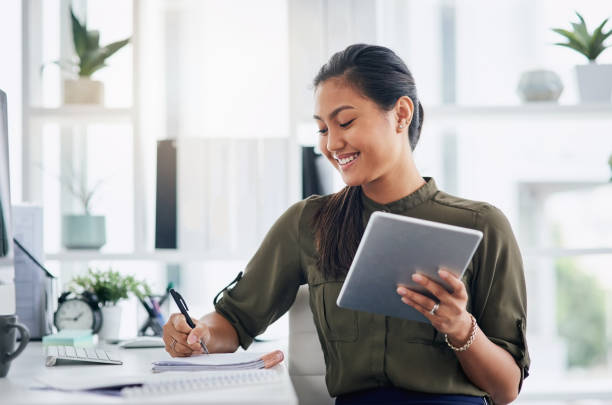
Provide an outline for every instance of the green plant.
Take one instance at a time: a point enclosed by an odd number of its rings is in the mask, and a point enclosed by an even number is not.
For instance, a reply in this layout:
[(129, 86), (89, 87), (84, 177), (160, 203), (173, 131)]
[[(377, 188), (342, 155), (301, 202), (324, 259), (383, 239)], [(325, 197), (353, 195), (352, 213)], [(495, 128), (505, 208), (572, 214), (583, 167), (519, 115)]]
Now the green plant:
[(577, 12), (576, 13), (580, 21), (580, 23), (571, 23), (574, 32), (559, 28), (552, 28), (553, 31), (565, 37), (569, 41), (566, 43), (554, 43), (557, 45), (567, 47), (576, 51), (585, 56), (590, 62), (594, 62), (599, 55), (609, 46), (602, 43), (612, 34), (612, 30), (604, 33), (603, 29), (608, 20), (607, 17), (593, 32), (593, 34), (589, 34), (584, 18)]
[(78, 71), (78, 75), (82, 77), (89, 77), (98, 70), (106, 66), (105, 60), (129, 43), (130, 38), (114, 42), (105, 46), (101, 47), (99, 43), (100, 35), (99, 30), (88, 30), (86, 22), (82, 22), (75, 16), (72, 6), (70, 9), (73, 43), (79, 61), (60, 61), (56, 62), (60, 67), (74, 71)]
[(136, 280), (132, 275), (122, 276), (119, 272), (113, 271), (111, 267), (107, 271), (95, 270), (89, 269), (86, 275), (74, 277), (69, 288), (77, 293), (79, 289), (89, 291), (95, 293), (101, 305), (116, 305), (119, 300), (128, 298), (128, 294), (131, 293), (141, 299), (151, 294), (150, 286), (144, 281)]

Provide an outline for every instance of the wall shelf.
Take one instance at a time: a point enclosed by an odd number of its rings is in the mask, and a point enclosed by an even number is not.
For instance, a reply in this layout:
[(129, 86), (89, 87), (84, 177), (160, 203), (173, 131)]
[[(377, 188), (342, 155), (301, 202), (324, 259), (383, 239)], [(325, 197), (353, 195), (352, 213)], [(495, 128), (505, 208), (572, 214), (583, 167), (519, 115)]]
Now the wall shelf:
[(46, 254), (45, 261), (76, 262), (99, 261), (153, 261), (167, 263), (177, 263), (207, 261), (228, 260), (248, 260), (247, 254), (243, 254), (217, 251), (219, 252), (185, 252), (170, 250), (161, 250), (152, 252), (132, 253), (108, 253), (95, 250), (72, 250)]
[(588, 104), (562, 105), (555, 103), (529, 103), (531, 104), (511, 105), (472, 106), (444, 105), (430, 106), (424, 105), (426, 121), (430, 120), (438, 122), (450, 120), (455, 121), (481, 119), (493, 120), (522, 118), (542, 120), (550, 119), (575, 120), (589, 119), (606, 120), (612, 120), (612, 103), (598, 104)]
[(98, 123), (102, 122), (107, 123), (131, 123), (133, 118), (133, 110), (130, 108), (108, 108), (97, 106), (76, 105), (72, 106), (64, 106), (56, 108), (30, 108), (29, 113), (30, 119), (40, 121), (48, 121), (57, 122), (63, 124), (79, 124)]

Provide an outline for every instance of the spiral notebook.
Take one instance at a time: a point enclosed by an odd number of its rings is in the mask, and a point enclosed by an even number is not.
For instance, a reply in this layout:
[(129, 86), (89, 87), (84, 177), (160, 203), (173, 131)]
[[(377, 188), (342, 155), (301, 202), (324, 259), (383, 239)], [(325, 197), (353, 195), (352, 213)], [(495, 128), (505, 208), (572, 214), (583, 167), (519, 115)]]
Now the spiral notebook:
[(257, 369), (264, 368), (265, 363), (263, 357), (266, 354), (260, 353), (237, 352), (235, 353), (216, 353), (207, 355), (193, 356), (183, 360), (166, 360), (153, 362), (152, 372), (175, 371), (220, 371)]

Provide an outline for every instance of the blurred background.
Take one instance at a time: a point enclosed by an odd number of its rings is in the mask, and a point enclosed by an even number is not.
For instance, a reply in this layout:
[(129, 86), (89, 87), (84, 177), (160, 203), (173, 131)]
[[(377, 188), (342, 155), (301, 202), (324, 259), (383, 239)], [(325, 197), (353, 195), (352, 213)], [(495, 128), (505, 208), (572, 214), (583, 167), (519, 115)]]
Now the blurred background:
[[(385, 45), (399, 54), (413, 72), (425, 112), (425, 124), (415, 155), (421, 175), (434, 177), (442, 190), (462, 197), (490, 202), (501, 209), (511, 222), (523, 254), (528, 288), (528, 340), (533, 365), (518, 403), (612, 403), (612, 161), (612, 99), (590, 103), (579, 91), (576, 66), (588, 63), (584, 55), (554, 44), (564, 39), (550, 28), (570, 28), (580, 12), (591, 31), (612, 14), (612, 3), (594, 0), (432, 1), (400, 0), (130, 0), (0, 0), (0, 87), (8, 93), (12, 203), (43, 206), (44, 262), (65, 284), (89, 268), (111, 268), (146, 279), (158, 293), (171, 281), (180, 288), (194, 315), (212, 311), (212, 297), (241, 271), (276, 218), (291, 204), (312, 192), (334, 192), (343, 184), (317, 155), (311, 79), (334, 52), (357, 42)], [(89, 105), (70, 102), (67, 82), (76, 76), (66, 63), (75, 57), (69, 9), (71, 5), (76, 16), (100, 33), (101, 45), (130, 38), (91, 78), (103, 84), (103, 100)], [(84, 210), (66, 183), (76, 183), (93, 192), (88, 209), (105, 220), (105, 244), (99, 248), (77, 249), (66, 243), (65, 217)], [(141, 316), (133, 299), (125, 302), (124, 335), (134, 334), (134, 317)], [(268, 339), (287, 339), (287, 322), (284, 316), (263, 335)], [(612, 50), (598, 56), (597, 64), (612, 64)]]

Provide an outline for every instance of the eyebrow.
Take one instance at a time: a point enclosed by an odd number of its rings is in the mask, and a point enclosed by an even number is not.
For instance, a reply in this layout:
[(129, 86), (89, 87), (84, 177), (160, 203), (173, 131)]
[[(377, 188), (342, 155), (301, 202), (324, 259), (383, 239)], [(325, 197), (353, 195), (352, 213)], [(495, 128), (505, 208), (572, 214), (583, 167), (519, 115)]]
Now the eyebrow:
[[(328, 118), (330, 120), (332, 119), (342, 111), (348, 109), (354, 109), (354, 107), (348, 105), (344, 105), (342, 106), (341, 106), (332, 111)], [(313, 115), (313, 119), (314, 118), (318, 120), (323, 121), (318, 115)]]

